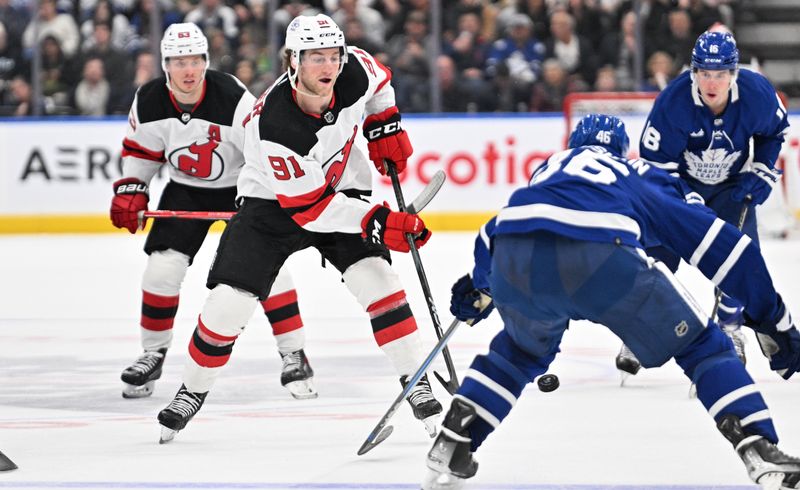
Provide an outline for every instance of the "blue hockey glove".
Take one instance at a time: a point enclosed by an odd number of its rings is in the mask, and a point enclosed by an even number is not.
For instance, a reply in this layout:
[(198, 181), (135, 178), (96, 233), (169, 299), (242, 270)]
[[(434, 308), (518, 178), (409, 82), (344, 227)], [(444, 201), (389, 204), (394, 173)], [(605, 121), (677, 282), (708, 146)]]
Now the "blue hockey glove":
[(770, 368), (778, 373), (783, 378), (788, 380), (792, 375), (800, 370), (800, 333), (793, 324), (788, 330), (780, 331), (775, 327), (770, 328), (765, 331), (761, 329), (757, 332), (757, 339), (760, 345), (762, 352), (769, 360)]
[(473, 284), (471, 277), (467, 274), (456, 281), (451, 290), (452, 294), (450, 310), (453, 315), (461, 321), (468, 322), (473, 325), (489, 316), (489, 315), (495, 307), (488, 289), (476, 289)]
[(772, 168), (763, 163), (753, 162), (751, 171), (740, 174), (740, 181), (738, 186), (731, 195), (732, 199), (738, 202), (744, 202), (746, 196), (751, 195), (753, 205), (759, 205), (766, 201), (775, 185), (779, 182), (783, 172), (780, 170)]

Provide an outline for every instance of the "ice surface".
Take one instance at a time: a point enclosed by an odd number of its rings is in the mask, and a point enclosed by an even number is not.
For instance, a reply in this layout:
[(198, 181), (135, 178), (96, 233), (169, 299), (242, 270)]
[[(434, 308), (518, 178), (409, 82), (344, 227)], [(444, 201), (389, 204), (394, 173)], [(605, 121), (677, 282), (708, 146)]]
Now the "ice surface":
[[(401, 388), (394, 372), (373, 339), (368, 321), (331, 266), (321, 270), (318, 253), (305, 250), (291, 259), (308, 337), (306, 352), (316, 372), (317, 400), (294, 400), (279, 384), (280, 360), (264, 316), (257, 312), (237, 343), (233, 355), (198, 416), (169, 444), (159, 446), (156, 416), (178, 390), (187, 343), (207, 293), (203, 283), (219, 235), (211, 235), (186, 277), (172, 347), (167, 357), (164, 375), (151, 398), (127, 401), (121, 397), (120, 371), (140, 354), (138, 327), (144, 238), (143, 234), (0, 236), (0, 447), (21, 469), (0, 474), (0, 488), (37, 489), (150, 489), (417, 488), (424, 473), (424, 458), (431, 441), (406, 406), (393, 418), (394, 435), (362, 458), (355, 453)], [(552, 393), (542, 393), (531, 384), (509, 417), (476, 454), (481, 468), (467, 489), (753, 489), (740, 461), (715, 428), (699, 402), (688, 398), (689, 384), (675, 364), (638, 373), (621, 388), (613, 362), (620, 343), (603, 327), (579, 321), (568, 331), (551, 371), (559, 375), (562, 387)], [(783, 381), (770, 371), (751, 332), (747, 331), (749, 366), (770, 406), (786, 452), (800, 455), (800, 380)], [(421, 253), (444, 327), (449, 324), (449, 287), (471, 267), (472, 233), (437, 233)], [(778, 287), (790, 305), (800, 305), (800, 255), (797, 241), (766, 241), (763, 248)], [(450, 345), (458, 370), (463, 373), (474, 355), (483, 351), (500, 326), (497, 314), (474, 328), (461, 326)], [(410, 256), (394, 257), (428, 349), (436, 340)], [(680, 277), (710, 311), (712, 299), (711, 287), (696, 272), (681, 270)], [(432, 378), (435, 393), (447, 405), (450, 397)], [(437, 360), (436, 369), (446, 376), (443, 363)]]

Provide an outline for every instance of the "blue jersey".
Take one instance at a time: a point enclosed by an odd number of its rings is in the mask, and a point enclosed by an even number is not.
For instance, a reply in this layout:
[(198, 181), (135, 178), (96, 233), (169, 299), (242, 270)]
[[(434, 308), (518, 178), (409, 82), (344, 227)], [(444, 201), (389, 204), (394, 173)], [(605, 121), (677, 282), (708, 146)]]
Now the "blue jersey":
[(766, 78), (752, 71), (741, 69), (730, 90), (728, 103), (722, 114), (715, 116), (703, 102), (689, 72), (684, 72), (667, 86), (658, 96), (650, 113), (640, 140), (640, 156), (668, 171), (677, 173), (705, 196), (704, 186), (715, 186), (738, 174), (750, 156), (750, 140), (753, 140), (753, 160), (774, 167), (784, 139), (783, 134), (788, 126), (787, 113), (775, 90)]
[(582, 241), (607, 242), (641, 248), (662, 244), (674, 251), (688, 263), (696, 267), (722, 290), (745, 303), (747, 314), (757, 322), (774, 320), (779, 314), (781, 302), (775, 290), (757, 244), (734, 227), (718, 218), (704, 206), (687, 202), (680, 180), (642, 160), (627, 160), (613, 155), (602, 147), (586, 146), (554, 154), (534, 174), (528, 186), (514, 192), (505, 208), (484, 227), (476, 240), (475, 252), (474, 285), (479, 288), (488, 287), (490, 271), (489, 253), (491, 237), (506, 234), (525, 234), (543, 230)]

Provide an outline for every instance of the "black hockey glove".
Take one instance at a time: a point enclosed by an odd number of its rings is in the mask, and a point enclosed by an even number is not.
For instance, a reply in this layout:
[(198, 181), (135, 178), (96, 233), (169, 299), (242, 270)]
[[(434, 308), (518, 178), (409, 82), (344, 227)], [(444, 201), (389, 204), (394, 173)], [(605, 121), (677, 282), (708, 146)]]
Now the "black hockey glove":
[(451, 290), (452, 293), (450, 310), (453, 315), (460, 320), (469, 323), (473, 325), (489, 316), (489, 315), (495, 307), (488, 289), (476, 289), (469, 274), (467, 274), (456, 281)]

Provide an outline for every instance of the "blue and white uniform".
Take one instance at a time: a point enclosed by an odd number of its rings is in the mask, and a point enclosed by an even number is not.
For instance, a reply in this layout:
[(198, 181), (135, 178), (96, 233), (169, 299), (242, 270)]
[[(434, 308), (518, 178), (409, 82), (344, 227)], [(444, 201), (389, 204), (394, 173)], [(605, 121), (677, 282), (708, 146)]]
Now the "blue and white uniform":
[(510, 411), (526, 384), (545, 372), (559, 350), (560, 340), (570, 320), (586, 319), (607, 326), (632, 349), (645, 367), (659, 366), (673, 357), (697, 387), (698, 397), (716, 422), (729, 413), (739, 417), (747, 431), (777, 443), (777, 436), (764, 400), (733, 349), (731, 341), (714, 324), (664, 265), (645, 256), (643, 249), (650, 243), (663, 243), (699, 269), (719, 287), (742, 300), (755, 324), (791, 329), (791, 317), (774, 287), (756, 243), (702, 207), (686, 202), (678, 180), (640, 160), (625, 160), (598, 146), (584, 146), (554, 154), (534, 175), (527, 187), (516, 190), (500, 213), (482, 229), (476, 242), (473, 280), (476, 288), (489, 288), (505, 327), (492, 341), (489, 354), (476, 356), (456, 396), (476, 408), (478, 417), (469, 427), (473, 452)]

